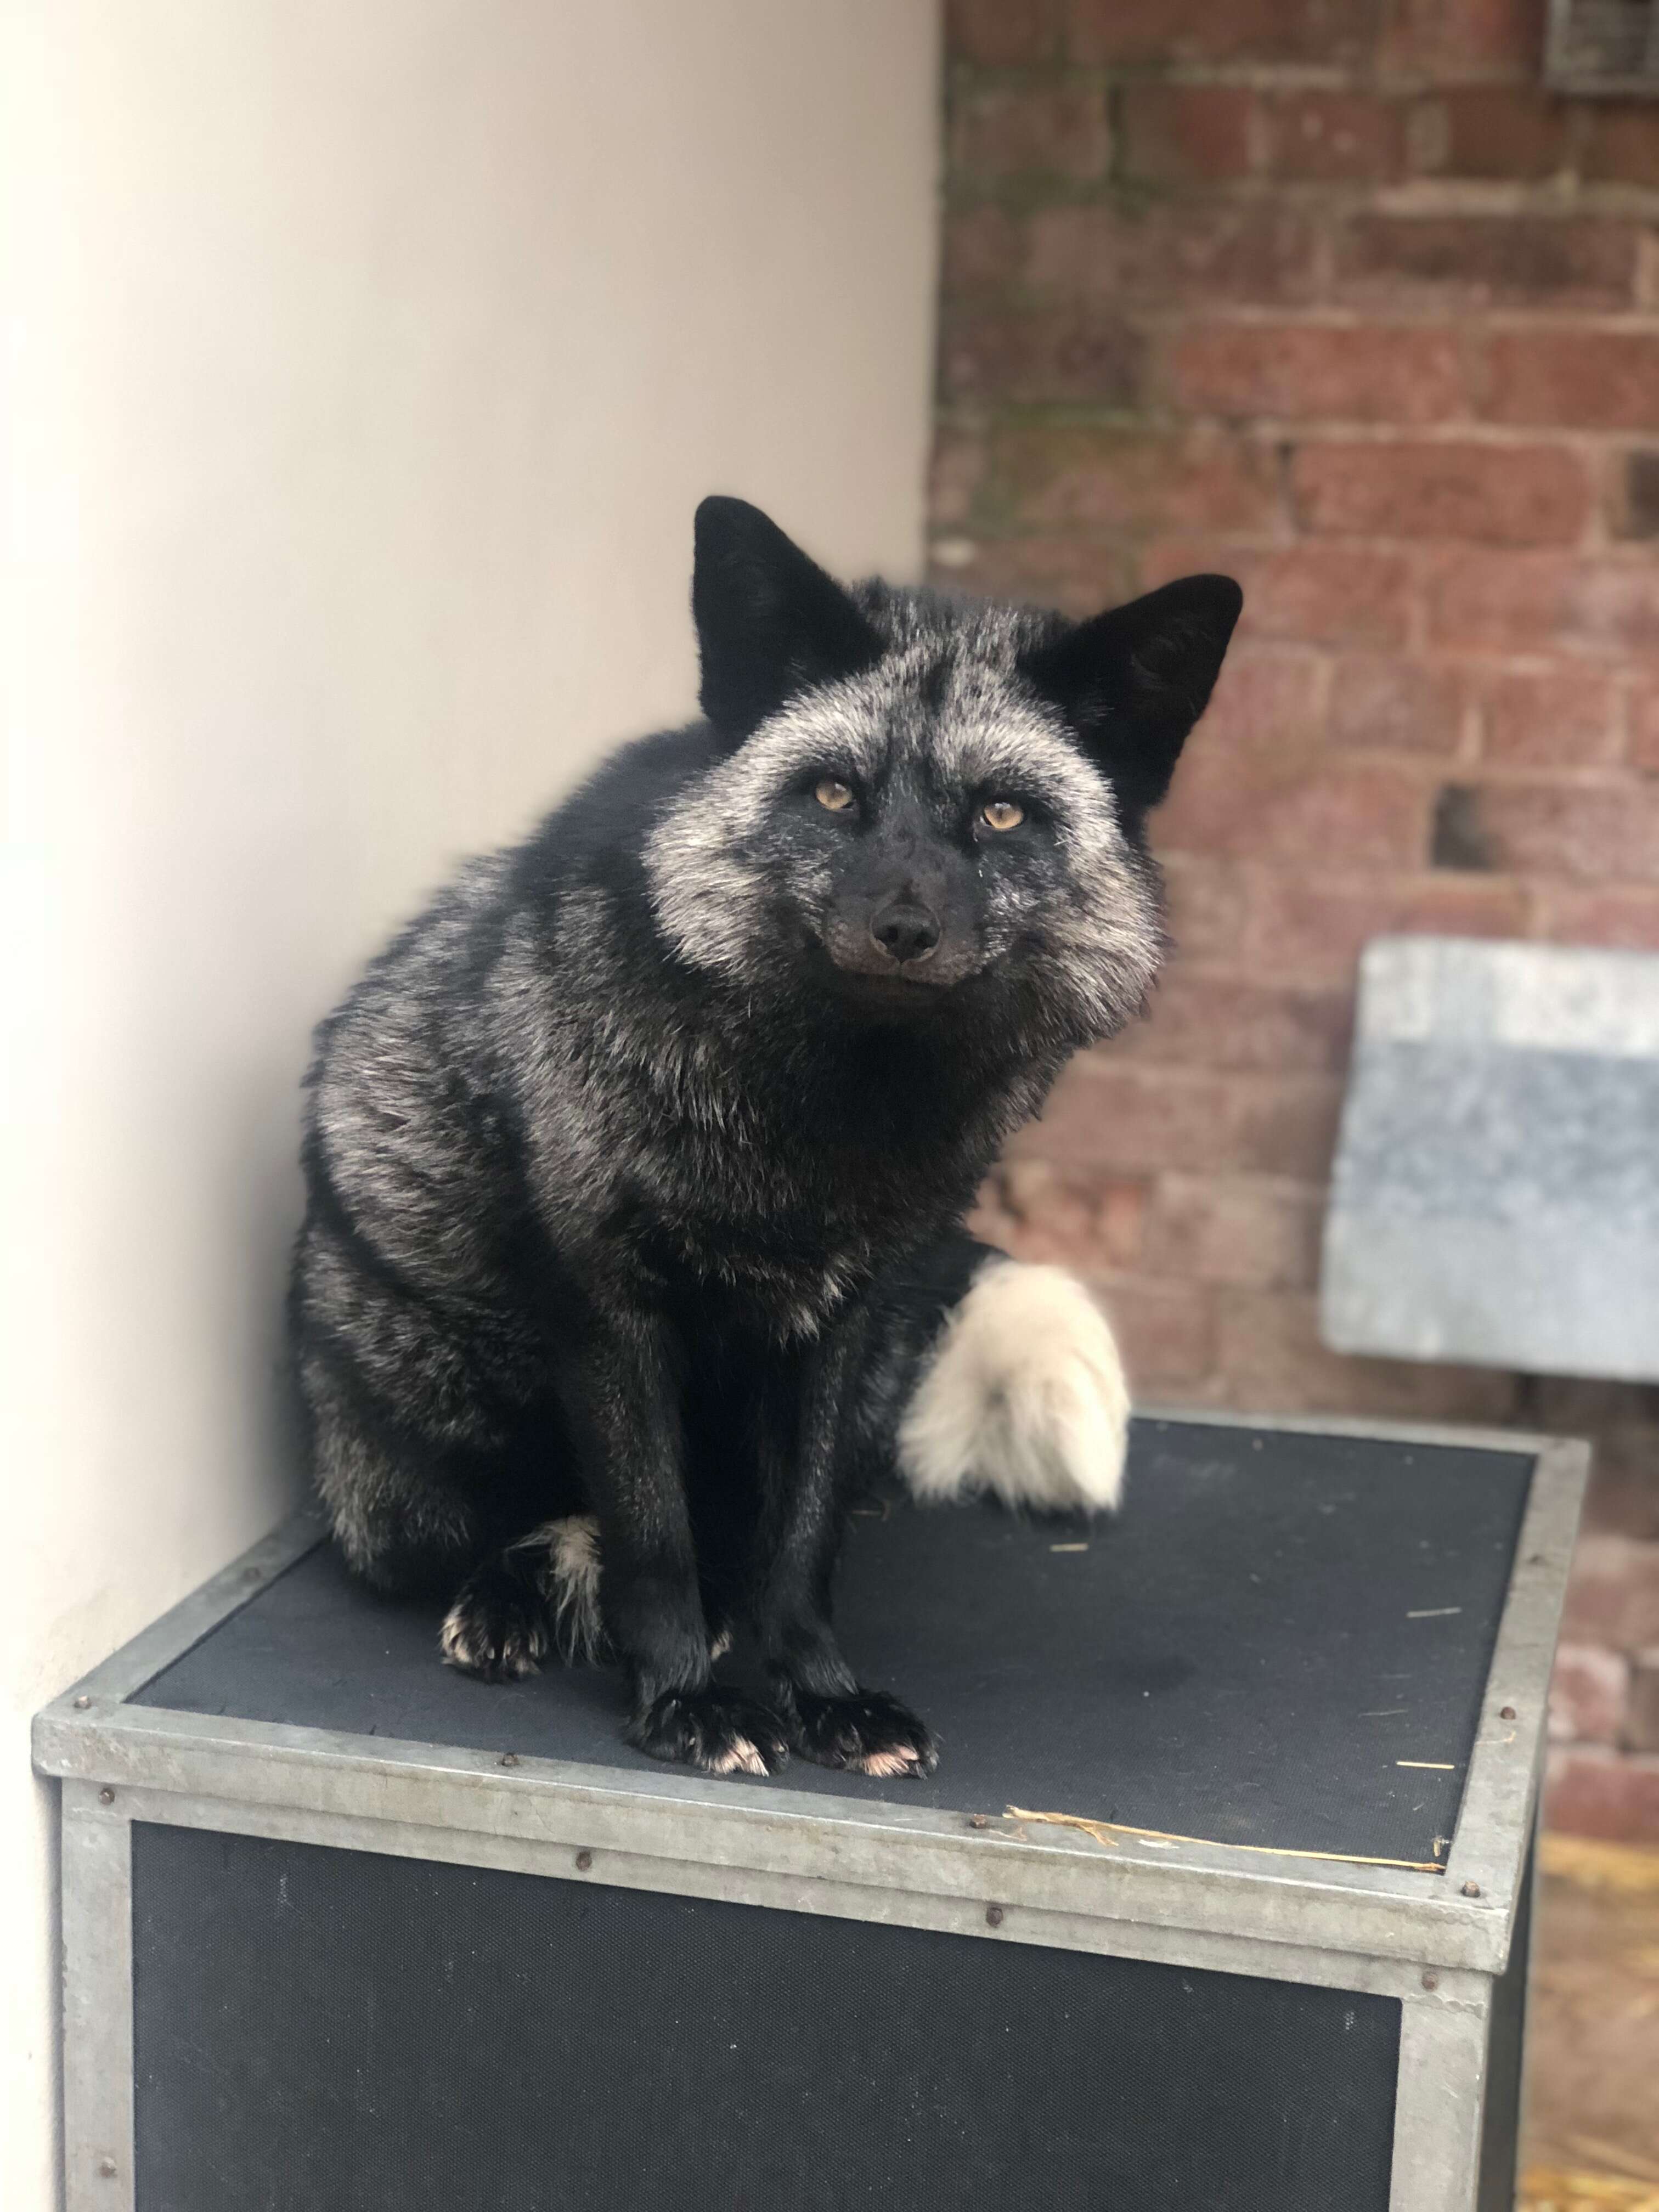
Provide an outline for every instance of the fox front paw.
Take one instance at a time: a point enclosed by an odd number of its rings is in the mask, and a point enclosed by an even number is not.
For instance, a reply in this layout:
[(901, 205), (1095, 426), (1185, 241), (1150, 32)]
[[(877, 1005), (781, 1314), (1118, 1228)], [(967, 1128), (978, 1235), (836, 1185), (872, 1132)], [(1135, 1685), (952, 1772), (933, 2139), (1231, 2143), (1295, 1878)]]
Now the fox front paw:
[(512, 1681), (536, 1673), (551, 1645), (547, 1607), (522, 1580), (501, 1566), (485, 1565), (469, 1577), (447, 1614), (440, 1632), (440, 1645), (445, 1662), (489, 1681)]
[(740, 1773), (763, 1776), (778, 1771), (787, 1761), (790, 1749), (782, 1723), (772, 1710), (757, 1700), (722, 1686), (710, 1685), (696, 1692), (664, 1693), (635, 1716), (625, 1731), (627, 1741), (655, 1758), (690, 1765), (714, 1775)]
[(794, 1746), (805, 1758), (829, 1767), (862, 1772), (874, 1777), (920, 1778), (934, 1772), (939, 1757), (932, 1735), (921, 1720), (900, 1700), (883, 1692), (860, 1689), (849, 1695), (823, 1697), (796, 1691), (792, 1698)]

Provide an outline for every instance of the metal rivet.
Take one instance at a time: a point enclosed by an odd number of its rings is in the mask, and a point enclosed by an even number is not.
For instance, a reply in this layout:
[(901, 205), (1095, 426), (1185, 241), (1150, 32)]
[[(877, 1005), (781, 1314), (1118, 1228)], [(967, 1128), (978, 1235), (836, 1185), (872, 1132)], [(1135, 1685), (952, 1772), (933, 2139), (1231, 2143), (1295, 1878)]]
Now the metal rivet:
[(116, 2161), (112, 2158), (106, 2156), (100, 2160), (97, 2170), (100, 2178), (108, 2179), (114, 2178), (118, 2171)]
[(504, 1768), (516, 1767), (520, 1763), (519, 1755), (509, 1752), (501, 1756), (498, 1764)]
[(1000, 1926), (1004, 1919), (1004, 1910), (1000, 1905), (993, 1905), (988, 1907), (985, 1917), (988, 1924), (994, 1928)]
[(976, 1814), (969, 1817), (969, 1826), (975, 1830), (984, 1830), (990, 1826), (989, 1816), (982, 1814)]
[(580, 1850), (576, 1854), (574, 1862), (577, 1870), (585, 1872), (592, 1869), (592, 1852), (588, 1850)]
[(112, 1805), (115, 1801), (115, 1793), (112, 1788), (105, 1785), (99, 1792), (100, 1802), (106, 1806)]
[(1499, 1717), (1505, 1721), (1514, 1721), (1516, 1717), (1516, 1709), (1512, 1705), (1506, 1705), (1500, 1709)]
[(1433, 1991), (1437, 1989), (1439, 1981), (1438, 1974), (1432, 1971), (1425, 1971), (1421, 1976), (1421, 1985), (1425, 1991)]
[(1478, 1898), (1482, 1894), (1480, 1884), (1474, 1881), (1468, 1881), (1462, 1885), (1462, 1893), (1467, 1898)]
[(73, 1702), (76, 1709), (83, 1710), (89, 1708), (91, 1702), (90, 1697), (84, 1693), (75, 1698)]

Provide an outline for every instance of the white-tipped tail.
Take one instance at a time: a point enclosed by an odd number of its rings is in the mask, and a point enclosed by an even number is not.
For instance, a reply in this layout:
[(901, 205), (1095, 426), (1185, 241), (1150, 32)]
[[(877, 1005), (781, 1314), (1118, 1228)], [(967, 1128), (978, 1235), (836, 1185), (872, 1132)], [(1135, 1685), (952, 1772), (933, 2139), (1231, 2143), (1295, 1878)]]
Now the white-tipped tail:
[(900, 1425), (900, 1463), (915, 1495), (927, 1502), (948, 1500), (969, 1491), (988, 1491), (1009, 1504), (1049, 1510), (1109, 1510), (1121, 1497), (1129, 1415), (1128, 1392), (1117, 1347), (1107, 1322), (1080, 1282), (1062, 1269), (999, 1259), (987, 1262), (975, 1277), (933, 1351)]

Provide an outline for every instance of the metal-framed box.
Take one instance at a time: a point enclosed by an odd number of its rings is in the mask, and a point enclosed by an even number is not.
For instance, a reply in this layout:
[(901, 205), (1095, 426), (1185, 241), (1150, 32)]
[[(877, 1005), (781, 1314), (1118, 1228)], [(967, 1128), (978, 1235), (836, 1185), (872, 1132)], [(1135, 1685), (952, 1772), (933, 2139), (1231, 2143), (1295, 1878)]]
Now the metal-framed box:
[(1547, 1680), (1588, 1456), (1583, 1444), (1502, 1432), (1169, 1415), (1136, 1422), (1125, 1512), (1109, 1527), (887, 1502), (854, 1524), (838, 1615), (854, 1663), (914, 1700), (943, 1739), (938, 1777), (906, 1784), (795, 1766), (775, 1780), (713, 1779), (654, 1765), (621, 1744), (614, 1677), (561, 1671), (492, 1690), (438, 1665), (433, 1613), (378, 1603), (348, 1583), (316, 1520), (301, 1515), (191, 1597), (39, 1717), (36, 1765), (62, 1779), (68, 2212), (416, 2212), (658, 2204), (696, 2212), (999, 2203), (1238, 2212), (1492, 2212), (1512, 2203), (1531, 1855)]

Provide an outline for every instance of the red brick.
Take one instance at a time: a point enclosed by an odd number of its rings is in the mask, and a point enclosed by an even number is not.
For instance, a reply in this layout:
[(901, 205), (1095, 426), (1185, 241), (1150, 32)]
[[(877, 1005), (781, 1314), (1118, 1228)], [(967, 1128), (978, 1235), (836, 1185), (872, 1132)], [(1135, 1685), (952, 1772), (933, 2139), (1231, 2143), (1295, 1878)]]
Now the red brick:
[(1490, 784), (1473, 788), (1471, 827), (1488, 856), (1488, 865), (1499, 872), (1570, 878), (1585, 881), (1659, 882), (1659, 785), (1646, 790), (1565, 784)]
[(1024, 234), (1017, 221), (998, 206), (984, 205), (947, 214), (943, 228), (941, 289), (946, 300), (1012, 282), (1020, 273), (1026, 250)]
[(1310, 654), (1260, 651), (1246, 644), (1235, 649), (1224, 664), (1196, 742), (1206, 752), (1238, 747), (1298, 748), (1304, 751), (1318, 744), (1321, 702), (1321, 667)]
[(1629, 744), (1629, 758), (1638, 769), (1659, 775), (1659, 684), (1654, 684), (1634, 696), (1631, 702), (1632, 720)]
[[(1552, 887), (1544, 896), (1540, 933), (1557, 943), (1659, 952), (1659, 888), (1613, 887), (1580, 890)], [(1659, 1469), (1659, 1436), (1653, 1438), (1653, 1466)], [(1659, 1498), (1659, 1480), (1656, 1480), (1656, 1497)]]
[(1113, 405), (1128, 405), (1139, 393), (1145, 351), (1145, 340), (1121, 315), (1104, 307), (1082, 303), (1049, 307), (962, 309), (946, 316), (942, 352), (943, 387), (949, 397), (988, 397), (1015, 402), (1079, 401)]
[(1351, 222), (1339, 241), (1338, 275), (1340, 295), (1364, 303), (1382, 301), (1394, 312), (1413, 305), (1444, 308), (1511, 305), (1616, 308), (1631, 305), (1637, 265), (1638, 230), (1632, 224), (1585, 216), (1365, 214)]
[(1297, 1292), (1240, 1290), (1221, 1292), (1219, 1361), (1229, 1403), (1249, 1409), (1361, 1412), (1395, 1417), (1495, 1421), (1504, 1419), (1513, 1401), (1513, 1380), (1502, 1374), (1441, 1364), (1356, 1358), (1329, 1351), (1319, 1340), (1316, 1299)]
[(1501, 76), (1535, 78), (1543, 51), (1545, 0), (1401, 0), (1391, 14), (1382, 50), (1390, 68), (1441, 79)]
[(1632, 1673), (1625, 1738), (1630, 1747), (1639, 1753), (1659, 1753), (1659, 1648), (1638, 1654)]
[(1488, 678), (1484, 686), (1482, 757), (1490, 761), (1520, 766), (1592, 765), (1612, 760), (1619, 740), (1612, 684), (1594, 671), (1565, 670), (1549, 672), (1501, 674)]
[(1238, 867), (1231, 862), (1205, 857), (1170, 855), (1162, 863), (1167, 896), (1168, 927), (1178, 957), (1194, 961), (1226, 963), (1238, 958), (1243, 933), (1246, 909), (1246, 892)]
[(1309, 878), (1288, 873), (1262, 879), (1256, 885), (1248, 942), (1254, 959), (1277, 973), (1309, 981), (1352, 981), (1360, 951), (1369, 940), (1383, 933), (1417, 933), (1504, 939), (1523, 935), (1527, 919), (1526, 898), (1518, 885), (1443, 878), (1402, 883)]
[(1659, 335), (1622, 331), (1549, 330), (1496, 333), (1489, 342), (1486, 360), (1486, 391), (1482, 411), (1493, 420), (1510, 422), (1561, 424), (1579, 429), (1659, 429)]
[(1344, 656), (1334, 668), (1330, 702), (1329, 737), (1334, 744), (1445, 757), (1455, 751), (1460, 741), (1466, 686), (1458, 671), (1392, 656)]
[(1194, 328), (1181, 333), (1173, 346), (1170, 371), (1174, 397), (1181, 406), (1232, 416), (1316, 417), (1413, 423), (1437, 422), (1462, 412), (1462, 390), (1459, 341), (1455, 331), (1437, 329), (1249, 324)]
[(1579, 170), (1585, 181), (1628, 185), (1651, 190), (1659, 188), (1659, 116), (1650, 100), (1613, 101), (1597, 100), (1582, 103), (1585, 136), (1579, 156)]
[(1206, 1164), (1214, 1167), (1236, 1166), (1242, 1170), (1323, 1184), (1329, 1177), (1340, 1112), (1343, 1086), (1339, 1079), (1306, 1076), (1269, 1076), (1237, 1074), (1227, 1078), (1234, 1091), (1231, 1156)]
[(1058, 1084), (1041, 1121), (1018, 1133), (1008, 1147), (1011, 1159), (1044, 1159), (1069, 1169), (1096, 1168), (1123, 1178), (1170, 1168), (1207, 1173), (1231, 1169), (1318, 1182), (1328, 1171), (1340, 1103), (1340, 1085), (1334, 1079), (1158, 1068), (1090, 1059), (1079, 1062)]
[(1267, 141), (1267, 168), (1273, 175), (1290, 179), (1388, 181), (1401, 174), (1404, 160), (1404, 110), (1397, 101), (1352, 92), (1297, 90), (1271, 96), (1263, 103)]
[(1595, 1425), (1595, 1453), (1584, 1514), (1584, 1529), (1659, 1541), (1659, 1427), (1649, 1422), (1609, 1425)]
[(929, 477), (928, 516), (933, 528), (960, 528), (970, 520), (987, 471), (988, 456), (985, 437), (978, 431), (941, 422), (937, 425)]
[(1149, 1016), (1106, 1048), (1115, 1059), (1269, 1071), (1340, 1073), (1346, 1067), (1352, 1030), (1352, 1007), (1346, 995), (1206, 975), (1177, 964), (1166, 972), (1152, 998)]
[(1202, 539), (1163, 541), (1149, 548), (1140, 564), (1143, 589), (1180, 575), (1208, 569), (1233, 574), (1245, 591), (1243, 639), (1376, 647), (1402, 646), (1409, 634), (1412, 573), (1403, 556), (1389, 552), (1323, 545), (1306, 545), (1275, 550), (1206, 544)]
[(1582, 1537), (1575, 1554), (1564, 1617), (1563, 1637), (1569, 1641), (1592, 1643), (1626, 1653), (1659, 1644), (1659, 1545), (1617, 1535), (1594, 1534)]
[(1169, 434), (1085, 423), (1013, 423), (1003, 426), (995, 437), (990, 489), (993, 503), (1018, 528), (1093, 528), (1143, 532), (1154, 528), (1250, 532), (1272, 531), (1280, 519), (1281, 500), (1277, 457), (1267, 445), (1200, 427)]
[(1070, 42), (1073, 58), (1085, 63), (1168, 61), (1302, 60), (1332, 65), (1368, 55), (1375, 39), (1377, 11), (1371, 0), (1232, 0), (1224, 7), (1211, 0), (1070, 0)]
[(1006, 599), (1051, 605), (1075, 617), (1085, 617), (1127, 600), (1137, 589), (1129, 549), (1116, 541), (1043, 534), (1011, 537), (980, 536), (952, 545), (951, 562), (936, 564), (935, 580), (948, 587)]
[(1069, 1170), (1094, 1169), (1122, 1177), (1170, 1167), (1200, 1168), (1225, 1160), (1231, 1152), (1236, 1106), (1233, 1087), (1223, 1079), (1103, 1065), (1091, 1059), (1076, 1062), (1059, 1081), (1039, 1121), (1018, 1132), (1008, 1147), (1011, 1159), (1048, 1161)]
[(1213, 1370), (1215, 1351), (1214, 1292), (1207, 1287), (1192, 1284), (1136, 1279), (1095, 1281), (1091, 1285), (1110, 1317), (1131, 1386), (1137, 1394), (1147, 1393), (1160, 1386), (1201, 1383)]
[(1583, 566), (1570, 570), (1559, 634), (1568, 646), (1612, 649), (1638, 654), (1659, 654), (1659, 563), (1645, 561), (1627, 565)]
[(1568, 102), (1533, 85), (1468, 87), (1446, 92), (1437, 103), (1443, 156), (1434, 166), (1439, 173), (1461, 178), (1544, 179), (1556, 174), (1569, 160)]
[(1426, 848), (1431, 791), (1420, 775), (1405, 763), (1322, 757), (1316, 750), (1268, 744), (1206, 748), (1200, 744), (1183, 768), (1159, 820), (1159, 844), (1175, 851), (1226, 853), (1254, 861), (1304, 862), (1311, 853), (1325, 865), (1364, 869), (1405, 868), (1418, 864)]
[(1311, 1287), (1317, 1277), (1323, 1205), (1321, 1191), (1260, 1179), (1221, 1179), (1169, 1175), (1158, 1177), (1146, 1209), (1143, 1233), (1146, 1267), (1157, 1274), (1242, 1286), (1303, 1290)]
[(1316, 288), (1315, 228), (1304, 213), (1269, 201), (1165, 201), (1135, 209), (1103, 204), (1064, 205), (1039, 210), (1030, 219), (1023, 275), (1033, 286), (1054, 288), (1070, 296), (1096, 298), (1113, 307), (1192, 301), (1209, 309), (1231, 300), (1258, 305), (1295, 304), (1311, 298)]
[(1061, 10), (1060, 0), (948, 0), (945, 27), (945, 51), (951, 58), (988, 65), (1007, 65), (1032, 63), (1048, 58), (1056, 48)]
[[(1529, 1377), (1525, 1410), (1528, 1426), (1534, 1431), (1576, 1438), (1632, 1424), (1645, 1425), (1659, 1417), (1659, 1390), (1650, 1385), (1595, 1378), (1554, 1376)], [(1650, 1431), (1655, 1441), (1659, 1443), (1659, 1431)], [(1659, 1475), (1659, 1459), (1652, 1463)]]
[(957, 173), (975, 179), (998, 180), (1017, 176), (1054, 176), (1081, 182), (1103, 176), (1110, 161), (1111, 143), (1103, 94), (1095, 88), (1062, 85), (1031, 87), (981, 86), (963, 90), (953, 106), (951, 137), (951, 159)]
[(1547, 1826), (1559, 1832), (1578, 1834), (1609, 1841), (1644, 1844), (1659, 1843), (1659, 1759), (1623, 1755), (1604, 1747), (1558, 1747), (1549, 1754), (1544, 1814)]
[(1457, 551), (1433, 562), (1426, 579), (1430, 633), (1437, 642), (1472, 649), (1525, 653), (1561, 646), (1659, 653), (1659, 565), (1595, 563), (1543, 554)]
[(1610, 527), (1614, 537), (1634, 540), (1659, 541), (1659, 451), (1647, 449), (1607, 455), (1613, 477), (1608, 502)]
[(1142, 1182), (1089, 1174), (1065, 1173), (1046, 1160), (1028, 1159), (1008, 1161), (997, 1176), (999, 1216), (1005, 1227), (1004, 1247), (1029, 1261), (1062, 1265), (1086, 1273), (1133, 1269), (1140, 1257), (1146, 1188)]
[(1592, 1644), (1563, 1644), (1557, 1651), (1549, 1692), (1548, 1735), (1553, 1741), (1584, 1741), (1610, 1744), (1619, 1741), (1625, 1726), (1631, 1688), (1631, 1662), (1623, 1656)]
[(1293, 459), (1291, 482), (1292, 499), (1304, 527), (1316, 532), (1352, 536), (1448, 538), (1522, 545), (1573, 543), (1583, 535), (1591, 508), (1590, 484), (1579, 457), (1565, 448), (1537, 446), (1512, 447), (1459, 443), (1321, 443), (1300, 448)]
[(1246, 88), (1174, 83), (1155, 80), (1126, 86), (1120, 95), (1119, 118), (1124, 173), (1142, 181), (1161, 184), (1211, 183), (1243, 176), (1250, 168), (1255, 94)]

